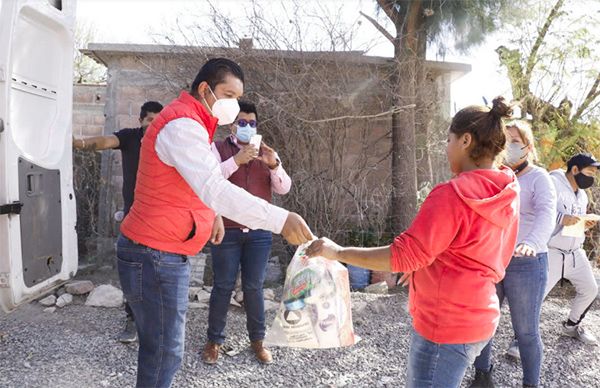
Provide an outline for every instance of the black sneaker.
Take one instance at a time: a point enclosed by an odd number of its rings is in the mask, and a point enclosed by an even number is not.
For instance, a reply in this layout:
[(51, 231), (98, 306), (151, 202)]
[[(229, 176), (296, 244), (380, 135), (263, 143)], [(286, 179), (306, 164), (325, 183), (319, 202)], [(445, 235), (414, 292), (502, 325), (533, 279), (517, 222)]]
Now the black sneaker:
[(469, 387), (470, 388), (495, 388), (492, 377), (493, 365), (488, 372), (482, 371), (476, 369), (475, 378)]
[(137, 340), (137, 331), (134, 319), (128, 318), (126, 324), (125, 329), (120, 334), (118, 338), (119, 341), (126, 344), (134, 342)]

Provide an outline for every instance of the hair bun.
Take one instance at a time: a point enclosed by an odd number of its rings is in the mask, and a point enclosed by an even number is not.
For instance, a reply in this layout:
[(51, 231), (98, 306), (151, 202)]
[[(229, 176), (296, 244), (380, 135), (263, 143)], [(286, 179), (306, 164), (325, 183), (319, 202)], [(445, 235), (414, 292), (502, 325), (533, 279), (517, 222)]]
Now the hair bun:
[(512, 106), (507, 103), (504, 97), (499, 96), (494, 99), (492, 103), (492, 107), (489, 114), (497, 118), (508, 118), (512, 116), (513, 111)]

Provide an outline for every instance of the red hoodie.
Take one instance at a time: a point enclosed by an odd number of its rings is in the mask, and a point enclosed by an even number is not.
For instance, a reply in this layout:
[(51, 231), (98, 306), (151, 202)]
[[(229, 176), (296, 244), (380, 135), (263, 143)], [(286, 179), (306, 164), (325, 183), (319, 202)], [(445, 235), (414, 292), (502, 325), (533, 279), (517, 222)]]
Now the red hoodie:
[(409, 294), (411, 313), (415, 330), (421, 335), (432, 342), (446, 344), (459, 344), (483, 341), (493, 337), (499, 321), (500, 311), (495, 286), (503, 278), (515, 247), (518, 229), (519, 199), (519, 187), (516, 177), (510, 169), (504, 168), (500, 170), (476, 170), (463, 173), (445, 183), (436, 186), (425, 200), (410, 228), (395, 239), (391, 247), (392, 254), (391, 265), (394, 272), (413, 272)]

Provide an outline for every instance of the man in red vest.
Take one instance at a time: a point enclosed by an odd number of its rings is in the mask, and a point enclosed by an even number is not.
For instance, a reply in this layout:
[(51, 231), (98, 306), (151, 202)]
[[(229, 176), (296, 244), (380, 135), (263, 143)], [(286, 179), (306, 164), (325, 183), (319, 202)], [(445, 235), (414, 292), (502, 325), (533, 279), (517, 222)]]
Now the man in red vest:
[[(225, 339), (225, 330), (227, 313), (238, 272), (241, 266), (242, 287), (247, 320), (247, 327), (252, 349), (258, 361), (265, 364), (272, 363), (272, 354), (262, 345), (266, 330), (265, 320), (263, 286), (266, 269), (272, 245), (272, 235), (270, 231), (258, 229), (252, 230), (245, 226), (229, 219), (224, 219), (225, 233), (222, 243), (211, 247), (214, 281), (210, 301), (207, 335), (208, 339), (202, 354), (203, 361), (208, 364), (214, 364), (218, 361), (219, 350)], [(272, 193), (287, 194), (291, 186), (291, 179), (285, 171), (275, 151), (263, 143), (251, 144), (257, 132), (258, 116), (255, 104), (245, 101), (239, 101), (240, 111), (235, 122), (231, 126), (232, 134), (224, 140), (213, 142), (213, 152), (220, 162), (224, 177), (234, 184), (270, 203), (272, 199)], [(255, 146), (259, 144), (260, 150)]]
[(163, 109), (148, 128), (143, 138), (133, 206), (121, 225), (121, 232), (117, 244), (118, 268), (122, 288), (134, 314), (139, 340), (137, 386), (150, 387), (169, 387), (183, 357), (190, 270), (187, 256), (198, 253), (211, 237), (216, 213), (254, 229), (261, 229), (279, 233), (291, 244), (301, 244), (314, 238), (301, 216), (270, 204), (226, 180), (222, 175), (218, 161), (212, 152), (210, 144), (217, 125), (227, 125), (234, 121), (239, 111), (238, 99), (243, 93), (244, 74), (235, 62), (218, 57), (204, 64), (192, 84), (190, 92), (185, 92)]

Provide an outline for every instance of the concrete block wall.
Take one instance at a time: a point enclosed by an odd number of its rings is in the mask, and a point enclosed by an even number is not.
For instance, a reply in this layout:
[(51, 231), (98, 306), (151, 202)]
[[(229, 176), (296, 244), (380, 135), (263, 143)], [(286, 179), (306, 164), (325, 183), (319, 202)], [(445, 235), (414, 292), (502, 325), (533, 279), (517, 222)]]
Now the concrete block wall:
[(101, 136), (104, 131), (104, 109), (106, 101), (106, 85), (102, 84), (75, 84), (73, 87), (73, 135), (76, 137), (82, 137)]

